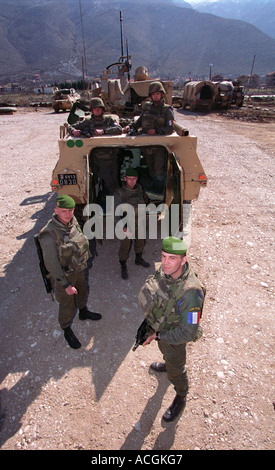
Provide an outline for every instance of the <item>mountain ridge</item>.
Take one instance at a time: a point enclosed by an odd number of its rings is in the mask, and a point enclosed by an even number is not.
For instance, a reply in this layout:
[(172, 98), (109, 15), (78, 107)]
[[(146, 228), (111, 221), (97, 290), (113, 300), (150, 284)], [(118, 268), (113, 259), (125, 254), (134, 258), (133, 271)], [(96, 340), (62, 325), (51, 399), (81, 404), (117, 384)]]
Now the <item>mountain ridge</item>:
[[(174, 6), (172, 0), (164, 3), (158, 0), (145, 2), (137, 1), (81, 0), (85, 52), (88, 75), (92, 77), (100, 76), (105, 67), (117, 61), (121, 54), (119, 12), (122, 11), (124, 40), (128, 39), (129, 51), (133, 59), (133, 70), (142, 64), (148, 68), (150, 77), (174, 78), (180, 76), (207, 76), (209, 72), (209, 65), (213, 64), (213, 73), (232, 75), (249, 74), (253, 57), (256, 54), (255, 73), (263, 75), (273, 71), (275, 60), (275, 40), (271, 38), (255, 27), (246, 22), (222, 18), (206, 13), (201, 13), (192, 8)], [(15, 76), (24, 76), (36, 73), (50, 80), (65, 78), (78, 78), (82, 76), (83, 42), (79, 4), (73, 0), (0, 0), (0, 80)]]
[[(266, 34), (275, 39), (275, 4), (274, 0), (216, 0), (218, 1), (203, 0), (196, 2), (189, 0), (190, 4), (196, 11), (200, 12), (213, 14), (225, 18), (237, 19), (248, 22), (261, 30)], [(174, 0), (175, 4), (185, 6), (185, 1), (178, 0)]]

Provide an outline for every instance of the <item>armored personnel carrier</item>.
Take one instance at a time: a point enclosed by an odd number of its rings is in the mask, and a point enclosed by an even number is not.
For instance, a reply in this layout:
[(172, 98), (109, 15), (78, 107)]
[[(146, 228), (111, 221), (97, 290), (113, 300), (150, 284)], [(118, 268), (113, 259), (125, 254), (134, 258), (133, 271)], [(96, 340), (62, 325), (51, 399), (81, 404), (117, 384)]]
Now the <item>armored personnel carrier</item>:
[[(127, 69), (125, 65), (129, 64), (126, 59), (123, 63), (123, 56), (119, 62), (107, 67), (103, 72), (101, 79), (100, 95), (104, 102), (107, 111), (121, 115), (137, 114), (145, 101), (148, 97), (149, 85), (157, 79), (150, 79), (147, 67), (141, 66), (135, 70), (134, 79), (130, 81), (126, 77), (127, 73)], [(173, 91), (173, 81), (165, 80), (160, 80), (165, 90), (165, 100), (167, 104), (172, 105)], [(111, 67), (114, 66), (118, 67), (117, 78), (111, 78)]]
[(191, 81), (185, 84), (183, 93), (182, 104), (183, 109), (186, 109), (186, 107), (190, 107), (190, 111), (199, 110), (204, 110), (209, 111), (213, 108), (217, 92), (214, 84), (210, 81)]
[(71, 89), (59, 89), (55, 91), (53, 97), (52, 102), (52, 106), (55, 112), (57, 113), (60, 111), (70, 111), (74, 103), (79, 100), (81, 98), (74, 88), (69, 88)]
[[(147, 207), (149, 211), (156, 208), (158, 220), (171, 217), (171, 210), (177, 211), (177, 226), (169, 227), (169, 233), (176, 235), (179, 231), (185, 234), (187, 244), (190, 244), (191, 203), (198, 198), (201, 187), (207, 185), (207, 178), (196, 151), (197, 143), (197, 138), (189, 135), (188, 131), (178, 124), (174, 122), (174, 132), (170, 135), (129, 135), (125, 134), (113, 136), (85, 137), (77, 138), (71, 137), (67, 132), (67, 123), (60, 127), (59, 152), (59, 157), (52, 174), (51, 187), (54, 192), (71, 196), (76, 202), (75, 214), (82, 227), (92, 215), (88, 205), (96, 205), (108, 218), (108, 208), (106, 209), (106, 197), (114, 195), (104, 187), (104, 181), (95, 173), (96, 160), (102, 158), (103, 165), (105, 156), (112, 155), (116, 160), (118, 186), (122, 184), (127, 166), (138, 169), (139, 181), (145, 192), (148, 202)], [(150, 172), (148, 155), (157, 158), (160, 153), (164, 156), (164, 164), (162, 170), (162, 185), (156, 188), (154, 175)]]
[(144, 103), (148, 97), (149, 88), (151, 83), (157, 80), (160, 80), (165, 90), (165, 102), (171, 106), (173, 102), (173, 81), (169, 80), (162, 80), (158, 78), (150, 78), (148, 70), (146, 66), (140, 66), (136, 68), (133, 78), (130, 77), (130, 72), (132, 68), (132, 57), (128, 51), (128, 41), (126, 41), (126, 54), (124, 54), (122, 19), (122, 12), (120, 11), (121, 47), (121, 55), (117, 61), (107, 66), (104, 70), (101, 77), (101, 84), (97, 87), (89, 92), (89, 98), (96, 97), (100, 97), (103, 101), (107, 112), (118, 114), (120, 116), (134, 116), (141, 112)]

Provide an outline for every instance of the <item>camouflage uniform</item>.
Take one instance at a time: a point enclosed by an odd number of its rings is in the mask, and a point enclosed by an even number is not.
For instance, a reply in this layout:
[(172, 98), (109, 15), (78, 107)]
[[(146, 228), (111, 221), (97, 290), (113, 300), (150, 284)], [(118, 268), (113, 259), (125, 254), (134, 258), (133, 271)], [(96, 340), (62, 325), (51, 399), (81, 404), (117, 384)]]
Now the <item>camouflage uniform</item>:
[(131, 128), (137, 130), (140, 128), (143, 133), (147, 133), (148, 129), (155, 129), (157, 135), (169, 135), (173, 133), (173, 129), (174, 115), (172, 107), (164, 103), (164, 99), (160, 99), (162, 100), (157, 105), (152, 102), (147, 102), (139, 118), (132, 124), (131, 123)]
[[(65, 225), (59, 221), (55, 214), (43, 229), (39, 232), (39, 240), (43, 253), (45, 265), (50, 274), (54, 284), (55, 295), (56, 299), (59, 304), (59, 322), (62, 329), (65, 329), (70, 326), (75, 314), (75, 308), (81, 309), (86, 306), (87, 294), (87, 289), (84, 276), (84, 272), (89, 256), (89, 244), (87, 239), (82, 232), (78, 223), (74, 215), (68, 225)], [(78, 295), (68, 295), (65, 290), (69, 285), (73, 285), (78, 291)]]
[(91, 118), (80, 121), (73, 125), (68, 127), (68, 131), (71, 136), (72, 134), (72, 130), (80, 130), (83, 135), (87, 137), (92, 137), (96, 129), (104, 129), (104, 135), (118, 135), (122, 134), (122, 128), (111, 116), (107, 115), (103, 115), (100, 117), (96, 117), (91, 114)]
[(184, 397), (188, 391), (188, 382), (187, 373), (185, 368), (186, 358), (186, 343), (198, 339), (202, 333), (199, 323), (203, 305), (205, 291), (197, 277), (186, 261), (182, 275), (178, 278), (174, 279), (164, 274), (162, 268), (153, 275), (149, 276), (145, 284), (139, 293), (138, 299), (140, 304), (144, 311), (147, 321), (152, 329), (156, 332), (160, 331), (160, 341), (158, 341), (158, 346), (164, 357), (168, 379), (173, 384), (177, 394)]

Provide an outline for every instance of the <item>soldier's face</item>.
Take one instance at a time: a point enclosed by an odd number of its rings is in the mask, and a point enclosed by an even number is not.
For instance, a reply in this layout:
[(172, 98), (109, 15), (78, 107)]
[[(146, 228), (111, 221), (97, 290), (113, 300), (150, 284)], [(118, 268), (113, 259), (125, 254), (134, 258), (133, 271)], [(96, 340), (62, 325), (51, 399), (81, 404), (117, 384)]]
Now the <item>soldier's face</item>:
[(152, 93), (152, 100), (156, 102), (161, 100), (162, 96), (162, 93), (160, 92), (154, 92), (156, 93)]
[(137, 182), (138, 178), (139, 177), (131, 176), (126, 176), (125, 179), (126, 183), (126, 187), (130, 189), (133, 189), (135, 186)]
[(103, 112), (103, 108), (99, 107), (96, 107), (92, 109), (93, 114), (96, 116), (101, 116), (101, 115)]
[(176, 255), (167, 253), (163, 251), (162, 252), (161, 260), (162, 264), (163, 270), (165, 274), (170, 276), (174, 279), (176, 279), (182, 274), (184, 267), (185, 264), (187, 260), (187, 257), (183, 255)]
[(68, 209), (57, 207), (55, 207), (54, 211), (56, 214), (59, 221), (65, 225), (67, 225), (70, 221), (73, 216), (74, 212), (74, 208), (72, 209)]

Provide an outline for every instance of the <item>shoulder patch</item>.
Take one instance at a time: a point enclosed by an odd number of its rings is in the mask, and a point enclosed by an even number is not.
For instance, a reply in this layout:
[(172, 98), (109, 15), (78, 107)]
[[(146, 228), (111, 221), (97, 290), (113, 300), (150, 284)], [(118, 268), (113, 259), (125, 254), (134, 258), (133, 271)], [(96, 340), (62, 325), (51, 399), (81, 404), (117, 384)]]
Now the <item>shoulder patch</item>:
[(198, 324), (200, 320), (201, 312), (201, 310), (197, 308), (193, 309), (192, 309), (187, 312), (187, 324)]

